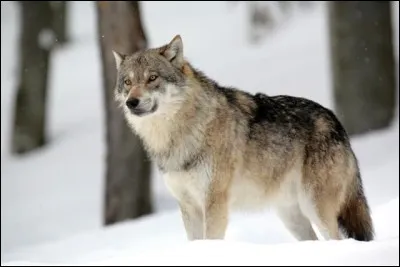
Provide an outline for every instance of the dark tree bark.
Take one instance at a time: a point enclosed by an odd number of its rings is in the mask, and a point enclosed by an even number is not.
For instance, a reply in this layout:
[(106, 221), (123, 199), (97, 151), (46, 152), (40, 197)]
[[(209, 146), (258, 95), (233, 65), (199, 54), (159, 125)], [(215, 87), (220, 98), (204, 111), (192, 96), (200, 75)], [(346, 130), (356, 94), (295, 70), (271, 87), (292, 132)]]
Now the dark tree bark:
[(117, 72), (112, 50), (125, 54), (131, 54), (138, 50), (146, 47), (146, 38), (142, 26), (138, 1), (99, 1), (97, 2), (99, 33), (99, 38), (103, 65), (104, 93), (106, 116), (107, 162), (105, 208), (105, 224), (107, 225), (124, 220), (138, 217), (152, 212), (150, 188), (151, 163), (139, 139), (128, 127), (123, 115), (122, 111), (114, 100), (114, 90)]
[(390, 125), (395, 113), (395, 96), (396, 92), (395, 83), (395, 72), (390, 1), (331, 1), (329, 5), (329, 20), (331, 53), (333, 76), (335, 110), (350, 135), (362, 134), (372, 130), (384, 128)]
[(67, 31), (67, 15), (68, 7), (67, 9), (68, 4), (67, 1), (50, 1), (52, 7), (53, 13), (53, 26), (55, 34), (57, 45), (61, 45), (65, 44), (68, 40)]
[(49, 2), (45, 1), (32, 2), (28, 1), (20, 1), (21, 8), (22, 28), (19, 44), (20, 54), (19, 82), (17, 90), (16, 103), (14, 109), (14, 119), (12, 139), (12, 153), (22, 154), (43, 146), (46, 142), (45, 128), (46, 124), (46, 104), (48, 80), (49, 58), (53, 40), (52, 33), (51, 24), (52, 15)]

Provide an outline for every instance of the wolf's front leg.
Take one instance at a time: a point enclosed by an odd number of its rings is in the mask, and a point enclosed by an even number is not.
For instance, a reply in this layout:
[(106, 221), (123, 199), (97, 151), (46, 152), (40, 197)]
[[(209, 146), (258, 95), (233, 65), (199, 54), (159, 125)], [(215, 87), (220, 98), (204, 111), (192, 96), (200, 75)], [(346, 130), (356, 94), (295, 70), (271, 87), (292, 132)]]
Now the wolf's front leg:
[(217, 154), (212, 165), (213, 169), (210, 173), (208, 188), (207, 188), (204, 201), (204, 239), (224, 239), (228, 224), (229, 210), (229, 196), (228, 191), (232, 181), (234, 168), (232, 162), (225, 157), (230, 153), (227, 150), (219, 149), (221, 154)]
[(224, 239), (228, 223), (228, 207), (227, 192), (211, 192), (206, 199), (204, 217), (205, 231), (204, 236), (205, 234), (205, 239)]
[(186, 232), (188, 240), (192, 241), (199, 239), (203, 239), (203, 211), (201, 207), (200, 207), (192, 201), (188, 200), (189, 199), (185, 199), (179, 202), (182, 217)]

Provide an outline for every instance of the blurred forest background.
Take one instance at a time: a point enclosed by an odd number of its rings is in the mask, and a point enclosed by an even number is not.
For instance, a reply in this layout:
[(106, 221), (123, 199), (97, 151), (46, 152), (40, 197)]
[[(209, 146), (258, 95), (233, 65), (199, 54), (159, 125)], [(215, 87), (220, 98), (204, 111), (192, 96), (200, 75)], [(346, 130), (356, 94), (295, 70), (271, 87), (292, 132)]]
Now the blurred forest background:
[[(239, 21), (223, 27), (211, 4), (199, 11), (197, 26), (187, 30), (188, 34), (172, 27), (183, 23), (190, 17), (188, 4), (181, 3), (187, 9), (169, 15), (172, 21), (167, 21), (168, 14), (163, 14), (167, 2), (153, 4), (137, 1), (92, 1), (80, 10), (77, 3), (64, 1), (19, 1), (14, 3), (2, 1), (2, 37), (16, 39), (14, 47), (6, 53), (2, 46), (2, 114), (2, 121), (7, 115), (2, 132), (2, 251), (33, 243), (34, 238), (25, 242), (19, 241), (25, 233), (20, 222), (9, 218), (18, 215), (25, 221), (35, 221), (41, 210), (40, 203), (53, 201), (60, 198), (59, 191), (69, 190), (56, 205), (67, 205), (72, 202), (85, 203), (92, 181), (96, 180), (96, 197), (90, 199), (91, 204), (82, 210), (78, 208), (65, 209), (56, 206), (45, 211), (52, 217), (60, 215), (66, 224), (75, 225), (75, 218), (96, 212), (95, 220), (102, 226), (135, 219), (158, 211), (155, 202), (154, 179), (159, 179), (139, 140), (128, 128), (113, 98), (116, 71), (112, 50), (127, 54), (166, 43), (176, 34), (181, 34), (187, 51), (198, 51), (199, 56), (188, 53), (193, 63), (219, 82), (253, 92), (262, 91), (268, 94), (289, 94), (311, 98), (333, 109), (353, 138), (390, 128), (398, 118), (398, 42), (394, 27), (393, 2), (387, 1), (332, 1), (328, 2), (298, 1), (238, 1), (220, 2), (217, 7), (225, 13), (241, 13)], [(267, 50), (264, 45), (272, 42), (287, 26), (292, 17), (309, 15), (316, 9), (323, 9), (326, 15), (325, 24), (326, 41), (327, 73), (327, 94), (313, 81), (321, 78), (320, 73), (308, 73), (310, 82), (296, 85), (288, 83), (295, 67), (311, 72), (315, 67), (309, 68), (293, 55), (291, 59), (269, 56), (271, 66), (278, 64), (284, 65), (274, 90), (270, 91), (269, 72), (259, 64), (258, 73), (245, 70), (251, 61), (241, 49), (251, 51), (251, 57), (263, 59)], [(77, 37), (72, 34), (71, 25), (77, 29), (87, 27), (83, 19), (79, 23), (71, 21), (76, 15), (72, 12), (80, 12), (80, 18), (91, 17), (96, 28), (93, 34), (98, 49), (90, 53), (84, 34)], [(209, 50), (219, 56), (209, 57), (228, 64), (244, 63), (231, 72), (226, 67), (224, 74), (202, 62), (200, 56), (206, 58)], [(302, 47), (315, 32), (309, 34), (298, 34), (299, 44), (288, 39), (284, 46), (298, 46), (295, 54), (303, 53)], [(146, 8), (153, 11), (152, 16), (164, 15), (164, 26), (146, 24)], [(19, 14), (17, 24), (3, 14), (6, 5), (14, 5)], [(79, 143), (72, 140), (77, 133), (69, 130), (93, 128)], [(216, 35), (227, 36), (224, 45), (230, 53), (221, 53), (222, 46), (212, 44)], [(216, 29), (210, 34), (201, 20), (211, 17)], [(60, 146), (62, 139), (71, 134), (72, 138), (57, 154), (50, 147)], [(9, 27), (19, 28), (15, 37), (5, 35)], [(170, 24), (167, 32), (151, 39), (152, 31), (160, 32)], [(68, 65), (55, 67), (56, 61), (74, 61)], [(245, 79), (239, 82), (229, 78), (239, 74)], [(38, 202), (28, 198), (37, 190)], [(104, 144), (99, 147), (97, 142), (87, 146), (94, 138)], [(257, 76), (262, 76), (256, 83), (246, 85)], [(71, 233), (90, 226), (72, 228)], [(102, 124), (94, 126), (93, 121), (98, 118)], [(92, 157), (98, 158), (101, 163), (92, 163)], [(41, 198), (41, 191), (52, 192)], [(92, 206), (100, 207), (95, 211), (88, 210)], [(231, 57), (241, 57), (237, 62)], [(81, 150), (71, 149), (81, 145)], [(31, 208), (29, 201), (37, 204)], [(87, 15), (90, 8), (94, 15)], [(91, 60), (94, 64), (84, 64)], [(282, 80), (282, 90), (278, 89)], [(234, 49), (228, 46), (235, 43)]]

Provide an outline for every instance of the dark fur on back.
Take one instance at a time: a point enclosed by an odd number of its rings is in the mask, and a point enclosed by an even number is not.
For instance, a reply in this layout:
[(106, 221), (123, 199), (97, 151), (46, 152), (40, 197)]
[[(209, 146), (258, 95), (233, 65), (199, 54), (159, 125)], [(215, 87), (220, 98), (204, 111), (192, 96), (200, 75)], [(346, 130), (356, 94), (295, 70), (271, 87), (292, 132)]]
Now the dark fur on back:
[[(324, 133), (329, 137), (329, 142), (335, 143), (340, 142), (347, 145), (349, 144), (349, 138), (344, 128), (332, 111), (311, 100), (304, 98), (285, 95), (269, 96), (263, 93), (257, 93), (254, 95), (236, 89), (231, 87), (224, 87), (207, 77), (201, 72), (191, 67), (194, 71), (196, 79), (206, 86), (204, 88), (211, 88), (215, 90), (217, 94), (223, 95), (231, 108), (240, 113), (244, 113), (243, 115), (248, 116), (249, 140), (253, 137), (258, 126), (268, 127), (269, 129), (274, 128), (282, 134), (286, 134), (289, 137), (294, 137), (306, 140), (310, 135), (315, 134), (315, 121), (319, 118), (327, 122), (331, 126), (328, 132)], [(248, 99), (247, 107), (244, 108), (243, 97)], [(242, 117), (238, 115), (238, 120)]]

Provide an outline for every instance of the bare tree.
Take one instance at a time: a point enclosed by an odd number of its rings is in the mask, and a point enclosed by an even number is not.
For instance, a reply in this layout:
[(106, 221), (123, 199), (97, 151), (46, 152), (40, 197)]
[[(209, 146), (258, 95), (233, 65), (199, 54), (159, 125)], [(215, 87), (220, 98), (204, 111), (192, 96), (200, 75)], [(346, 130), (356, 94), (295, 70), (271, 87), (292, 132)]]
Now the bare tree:
[(331, 1), (329, 5), (329, 16), (330, 40), (333, 77), (335, 108), (342, 122), (350, 135), (361, 134), (371, 130), (384, 128), (391, 124), (395, 111), (395, 96), (396, 92), (395, 83), (395, 72), (390, 1)]
[(36, 2), (26, 1), (20, 1), (21, 8), (22, 28), (19, 44), (20, 48), (19, 81), (14, 112), (14, 117), (12, 146), (12, 152), (21, 154), (43, 146), (46, 142), (45, 128), (46, 124), (46, 105), (48, 81), (49, 63), (50, 52), (54, 40), (52, 30), (52, 15), (50, 5), (48, 1), (40, 1)]
[(151, 164), (139, 138), (128, 128), (122, 113), (114, 100), (114, 89), (116, 81), (116, 67), (112, 49), (124, 54), (131, 54), (146, 47), (146, 38), (142, 26), (138, 1), (99, 1), (97, 3), (100, 47), (103, 65), (104, 93), (106, 116), (107, 162), (105, 208), (105, 225), (110, 224), (124, 220), (138, 217), (152, 212), (150, 189)]
[(50, 1), (53, 13), (53, 26), (57, 43), (57, 45), (61, 45), (65, 44), (68, 40), (67, 31), (67, 25), (68, 5), (67, 1)]
[(268, 2), (251, 1), (246, 2), (248, 12), (248, 16), (250, 16), (248, 24), (248, 32), (249, 38), (252, 43), (258, 43), (265, 36), (268, 31), (272, 29), (276, 22)]
[(246, 9), (247, 20), (246, 22), (247, 26), (246, 33), (251, 43), (260, 43), (264, 38), (275, 30), (285, 20), (290, 18), (295, 10), (306, 10), (311, 9), (315, 4), (311, 1), (228, 1), (230, 6), (237, 6), (240, 2), (244, 2)]

